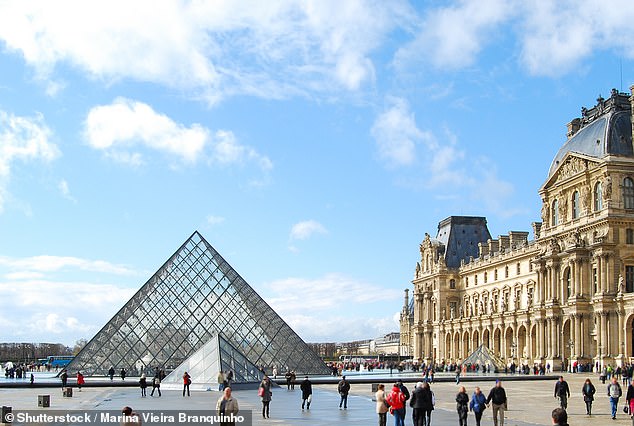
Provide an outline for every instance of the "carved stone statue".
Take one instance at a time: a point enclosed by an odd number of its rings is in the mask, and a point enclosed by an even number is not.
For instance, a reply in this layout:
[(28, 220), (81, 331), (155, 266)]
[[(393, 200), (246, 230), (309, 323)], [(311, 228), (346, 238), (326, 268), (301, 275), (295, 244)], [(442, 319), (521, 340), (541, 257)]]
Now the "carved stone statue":
[(532, 306), (533, 302), (533, 290), (531, 290), (528, 292), (527, 299), (527, 306), (530, 307)]
[(507, 307), (506, 295), (502, 297), (501, 304), (501, 311), (504, 312), (506, 311)]
[(618, 283), (618, 293), (621, 294), (625, 291), (624, 280), (624, 278), (622, 274), (619, 274)]
[(464, 307), (462, 304), (460, 307), (460, 318), (464, 318)]
[(445, 321), (446, 319), (446, 310), (444, 307), (442, 310), (441, 317), (441, 321)]
[(580, 198), (582, 210), (583, 214), (584, 213), (589, 211), (590, 197), (588, 188), (584, 186), (581, 190), (580, 193)]
[(612, 180), (610, 176), (606, 174), (606, 176), (603, 183), (603, 194), (604, 202), (606, 202), (611, 199), (612, 193)]
[(567, 205), (568, 203), (566, 197), (561, 197), (564, 198), (560, 200), (559, 205), (559, 220), (562, 222), (566, 222), (567, 218)]
[(485, 314), (484, 302), (481, 299), (479, 306), (479, 314), (481, 315)]
[(455, 311), (455, 307), (453, 304), (450, 308), (450, 318), (452, 321), (455, 317), (456, 312)]
[(549, 220), (549, 211), (550, 211), (548, 203), (546, 200), (543, 200), (543, 203), (541, 211), (541, 215), (542, 221), (544, 225), (548, 226)]
[(489, 314), (493, 314), (494, 312), (494, 305), (493, 298), (490, 298), (489, 301)]

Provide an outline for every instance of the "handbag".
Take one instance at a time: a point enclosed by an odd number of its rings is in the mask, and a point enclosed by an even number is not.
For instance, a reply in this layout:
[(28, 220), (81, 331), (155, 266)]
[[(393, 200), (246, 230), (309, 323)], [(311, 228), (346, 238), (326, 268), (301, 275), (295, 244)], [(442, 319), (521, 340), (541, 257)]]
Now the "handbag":
[(627, 414), (629, 414), (629, 405), (627, 404), (626, 403), (623, 407), (623, 412)]
[(263, 397), (264, 395), (264, 387), (259, 387), (258, 390), (258, 395), (259, 397)]

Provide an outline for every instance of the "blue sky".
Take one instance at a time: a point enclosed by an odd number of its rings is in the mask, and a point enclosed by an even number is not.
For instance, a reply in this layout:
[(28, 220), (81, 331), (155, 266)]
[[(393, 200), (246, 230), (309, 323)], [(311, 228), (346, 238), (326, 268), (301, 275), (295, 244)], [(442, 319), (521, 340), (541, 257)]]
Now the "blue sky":
[(196, 229), (202, 234), (307, 342), (369, 338), (398, 329), (394, 319), (412, 278), (424, 232), (435, 234), (437, 222), (450, 215), (484, 215), (494, 236), (513, 230), (526, 230), (539, 218), (540, 202), (536, 191), (545, 179), (550, 162), (565, 139), (565, 124), (614, 88), (626, 91), (634, 81), (633, 2), (555, 1), (476, 0), (450, 1), (276, 1), (149, 2), (0, 2), (0, 288), (3, 304), (0, 320), (0, 341), (51, 341), (67, 343), (92, 336)]

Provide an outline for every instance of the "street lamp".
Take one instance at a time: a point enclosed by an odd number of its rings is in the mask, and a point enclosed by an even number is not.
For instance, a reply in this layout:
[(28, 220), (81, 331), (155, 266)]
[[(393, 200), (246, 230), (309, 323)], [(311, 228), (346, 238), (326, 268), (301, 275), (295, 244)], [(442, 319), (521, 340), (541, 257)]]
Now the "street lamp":
[[(572, 357), (572, 350), (574, 346), (574, 341), (573, 343), (572, 339), (569, 339), (567, 345), (569, 349), (569, 355), (568, 360), (569, 358), (569, 365)], [(567, 369), (570, 369), (571, 366), (570, 365), (568, 366), (569, 368)], [(565, 358), (564, 361), (565, 363)]]

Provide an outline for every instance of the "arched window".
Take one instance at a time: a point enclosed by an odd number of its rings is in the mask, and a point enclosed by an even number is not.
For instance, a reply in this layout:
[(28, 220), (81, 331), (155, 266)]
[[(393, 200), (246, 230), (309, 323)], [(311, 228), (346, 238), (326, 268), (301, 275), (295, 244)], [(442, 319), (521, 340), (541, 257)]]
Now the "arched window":
[(571, 272), (570, 268), (566, 268), (564, 275), (564, 281), (566, 294), (565, 292), (565, 300), (567, 301), (571, 296), (572, 291), (571, 282)]
[(507, 266), (505, 266), (505, 278), (508, 278), (509, 274), (509, 267)]
[(556, 199), (552, 202), (551, 215), (551, 226), (557, 226), (559, 223), (559, 207), (558, 200)]
[(488, 279), (488, 273), (486, 272), (484, 272), (484, 283), (487, 283)]
[(602, 208), (602, 199), (603, 197), (602, 184), (601, 182), (597, 182), (594, 188), (593, 194), (594, 200), (594, 211), (600, 211)]
[(626, 177), (623, 182), (623, 201), (625, 209), (634, 209), (634, 181), (630, 177)]
[(572, 199), (572, 218), (575, 219), (579, 218), (580, 214), (579, 196), (579, 192), (578, 191), (574, 191)]
[(456, 287), (456, 280), (454, 279), (450, 279), (450, 289), (455, 289)]

